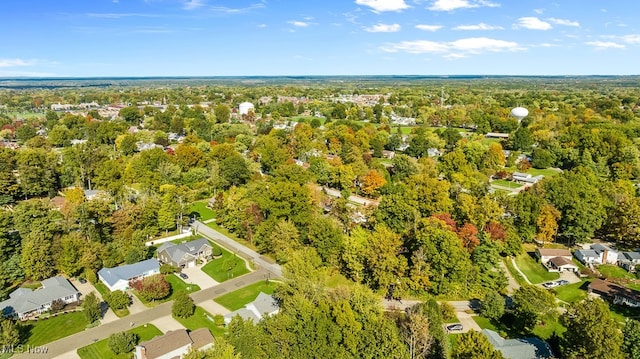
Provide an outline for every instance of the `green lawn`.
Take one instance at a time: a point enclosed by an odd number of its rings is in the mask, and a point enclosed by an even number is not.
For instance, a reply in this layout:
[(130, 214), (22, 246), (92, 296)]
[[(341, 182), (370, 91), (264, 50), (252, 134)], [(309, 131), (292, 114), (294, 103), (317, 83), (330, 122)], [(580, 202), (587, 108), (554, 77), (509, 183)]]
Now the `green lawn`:
[(581, 281), (581, 282), (565, 285), (557, 287), (552, 290), (555, 294), (557, 298), (565, 302), (572, 303), (580, 301), (587, 297), (587, 293), (585, 289), (588, 284), (588, 281)]
[(165, 298), (158, 300), (148, 302), (138, 295), (137, 291), (133, 290), (132, 291), (138, 298), (142, 303), (149, 307), (152, 307), (157, 305), (168, 301), (173, 300), (177, 293), (181, 291), (185, 291), (188, 293), (192, 293), (200, 290), (199, 286), (194, 284), (190, 284), (186, 283), (179, 278), (174, 274), (168, 274), (164, 277), (171, 286), (171, 291), (169, 295)]
[(524, 253), (515, 258), (518, 267), (527, 277), (532, 284), (537, 284), (542, 283), (548, 281), (555, 280), (559, 278), (559, 273), (549, 272), (544, 268), (542, 264), (533, 259), (528, 253)]
[(525, 172), (533, 176), (542, 175), (546, 177), (549, 177), (554, 176), (559, 174), (560, 172), (557, 171), (550, 168), (545, 169), (541, 169), (531, 168)]
[(472, 316), (472, 319), (479, 325), (481, 329), (489, 329), (497, 332), (499, 330), (496, 326), (496, 325), (492, 323), (490, 319), (478, 315), (476, 316)]
[(559, 323), (557, 318), (553, 319), (547, 319), (543, 325), (537, 325), (533, 330), (532, 334), (544, 340), (548, 339), (552, 336), (554, 332), (559, 336), (567, 330)]
[(500, 187), (514, 188), (512, 189), (518, 188), (522, 186), (523, 185), (512, 181), (498, 179), (496, 180), (491, 181), (491, 184), (493, 185), (502, 186)]
[[(402, 126), (399, 128), (400, 130), (400, 134), (410, 134), (414, 126)], [(398, 127), (399, 126), (392, 126), (391, 129), (391, 133), (398, 133)]]
[(228, 293), (213, 300), (226, 308), (232, 311), (242, 308), (247, 304), (255, 300), (259, 293), (263, 292), (267, 294), (273, 294), (275, 289), (278, 284), (276, 282), (270, 281), (268, 284), (264, 281), (260, 281), (253, 284), (229, 293)]
[(514, 267), (511, 260), (509, 258), (505, 258), (504, 261), (510, 273), (517, 283), (522, 286), (527, 285), (526, 281)]
[(102, 297), (103, 297), (108, 293), (110, 293), (110, 291), (106, 286), (105, 284), (100, 281), (97, 281), (94, 285), (95, 289), (99, 292)]
[[(108, 338), (78, 349), (77, 352), (81, 359), (127, 359), (131, 357), (131, 353), (128, 353), (117, 355), (110, 350), (108, 346)], [(140, 326), (127, 331), (129, 332), (137, 334), (139, 339), (138, 343), (140, 342), (149, 340), (156, 336), (164, 334), (161, 331), (151, 324), (146, 324), (146, 326)]]
[(48, 319), (42, 319), (38, 321), (28, 321), (22, 326), (27, 339), (25, 344), (35, 346), (42, 345), (68, 336), (84, 330), (87, 324), (88, 324), (83, 312), (74, 312), (51, 317)]
[(219, 337), (224, 335), (224, 327), (220, 325), (216, 325), (214, 320), (214, 316), (200, 307), (196, 306), (196, 309), (194, 313), (191, 317), (185, 319), (183, 318), (174, 318), (189, 330), (194, 330), (200, 328), (208, 328), (214, 336)]
[(202, 201), (194, 202), (191, 206), (189, 210), (189, 216), (192, 217), (193, 213), (197, 213), (199, 220), (204, 221), (214, 218), (214, 211), (207, 207), (208, 202), (209, 201), (206, 200)]
[[(220, 248), (222, 252), (222, 256), (214, 259), (210, 261), (202, 267), (202, 271), (218, 282), (222, 282), (232, 278), (240, 276), (249, 272), (247, 268), (244, 260), (233, 254), (223, 248)], [(213, 242), (211, 246), (216, 246)]]
[(630, 279), (635, 279), (636, 277), (632, 274), (628, 272), (624, 269), (616, 265), (607, 264), (601, 265), (597, 267), (598, 271), (607, 278)]

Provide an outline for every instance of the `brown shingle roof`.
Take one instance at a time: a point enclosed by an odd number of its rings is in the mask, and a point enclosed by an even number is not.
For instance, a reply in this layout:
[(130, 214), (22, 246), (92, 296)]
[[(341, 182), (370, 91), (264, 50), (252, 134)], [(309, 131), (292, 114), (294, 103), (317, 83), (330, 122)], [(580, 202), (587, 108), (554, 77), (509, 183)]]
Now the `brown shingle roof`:
[(609, 296), (612, 298), (618, 297), (631, 299), (640, 302), (640, 292), (631, 289), (600, 279), (596, 278), (590, 283), (588, 287), (589, 291), (592, 291)]
[(164, 335), (156, 337), (148, 341), (138, 344), (145, 348), (145, 359), (152, 359), (157, 358), (177, 349), (191, 344), (192, 340), (184, 329), (179, 330), (169, 331)]
[(193, 331), (188, 334), (193, 342), (192, 346), (195, 350), (205, 346), (213, 343), (214, 339), (208, 328), (201, 328)]
[(549, 260), (549, 262), (553, 264), (556, 267), (560, 267), (564, 265), (571, 265), (575, 267), (577, 267), (572, 261), (564, 257), (555, 257)]

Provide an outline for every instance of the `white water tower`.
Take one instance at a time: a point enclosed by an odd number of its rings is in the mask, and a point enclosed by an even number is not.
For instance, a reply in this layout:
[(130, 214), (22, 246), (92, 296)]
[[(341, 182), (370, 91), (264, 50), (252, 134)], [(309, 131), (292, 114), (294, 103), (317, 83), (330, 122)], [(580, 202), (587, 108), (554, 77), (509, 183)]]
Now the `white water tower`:
[(511, 115), (517, 119), (518, 121), (518, 123), (520, 123), (522, 119), (526, 117), (529, 113), (527, 109), (523, 107), (516, 107), (511, 110)]

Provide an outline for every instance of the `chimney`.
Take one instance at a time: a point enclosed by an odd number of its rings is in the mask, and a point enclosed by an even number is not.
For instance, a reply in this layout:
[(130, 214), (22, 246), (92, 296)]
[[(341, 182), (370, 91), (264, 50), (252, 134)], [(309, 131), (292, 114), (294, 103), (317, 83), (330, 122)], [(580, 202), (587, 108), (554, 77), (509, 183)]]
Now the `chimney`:
[(607, 262), (608, 250), (605, 248), (602, 254), (602, 264), (606, 264)]

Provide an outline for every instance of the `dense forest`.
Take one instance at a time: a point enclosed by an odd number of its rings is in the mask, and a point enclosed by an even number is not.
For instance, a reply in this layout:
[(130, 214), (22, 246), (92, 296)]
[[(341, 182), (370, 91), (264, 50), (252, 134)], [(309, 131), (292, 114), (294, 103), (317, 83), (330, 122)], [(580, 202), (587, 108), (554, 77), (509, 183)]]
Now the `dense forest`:
[[(640, 199), (636, 188), (640, 174), (640, 95), (637, 78), (578, 78), (341, 79), (231, 80), (124, 82), (101, 80), (100, 86), (19, 83), (0, 88), (0, 293), (4, 296), (27, 280), (41, 280), (58, 273), (95, 280), (98, 269), (140, 261), (153, 255), (144, 242), (185, 226), (193, 215), (192, 203), (206, 199), (215, 213), (216, 223), (285, 267), (285, 282), (276, 293), (282, 312), (255, 324), (236, 319), (230, 324), (226, 340), (243, 358), (284, 357), (484, 358), (499, 357), (476, 332), (462, 335), (452, 350), (442, 326), (448, 315), (438, 300), (483, 299), (506, 293), (507, 279), (502, 258), (519, 255), (534, 243), (552, 243), (569, 248), (595, 240), (610, 242), (622, 249), (636, 249), (640, 241)], [(637, 348), (623, 343), (623, 334), (613, 333), (610, 356), (583, 356), (578, 332), (585, 329), (573, 319), (583, 311), (598, 312), (588, 300), (568, 309), (574, 316), (561, 319), (567, 334), (555, 333), (550, 342), (567, 357), (622, 358)], [(524, 306), (546, 295), (524, 289), (514, 298), (513, 323), (523, 323), (516, 333), (530, 334), (547, 301), (532, 309)], [(509, 180), (514, 172), (544, 173), (542, 180), (519, 191), (508, 191), (494, 184)], [(385, 313), (379, 306), (379, 297), (416, 298), (425, 302), (405, 313)], [(524, 106), (530, 113), (521, 121), (510, 115), (511, 108)], [(89, 200), (83, 190), (100, 190), (105, 195)], [(242, 115), (237, 106), (250, 101), (255, 107)], [(367, 199), (364, 206), (349, 200), (350, 196)], [(334, 276), (345, 277), (342, 285), (329, 283)], [(490, 138), (487, 133), (509, 134), (503, 139)], [(625, 339), (639, 330), (628, 325)], [(51, 110), (57, 103), (70, 105), (64, 110)], [(340, 192), (339, 197), (329, 195), (326, 187)], [(64, 197), (62, 206), (51, 199)]]

